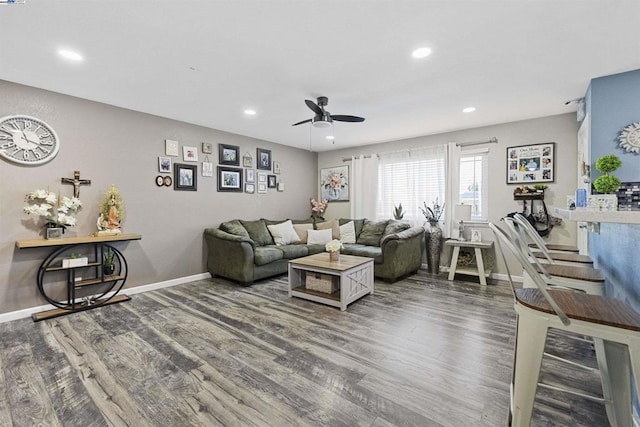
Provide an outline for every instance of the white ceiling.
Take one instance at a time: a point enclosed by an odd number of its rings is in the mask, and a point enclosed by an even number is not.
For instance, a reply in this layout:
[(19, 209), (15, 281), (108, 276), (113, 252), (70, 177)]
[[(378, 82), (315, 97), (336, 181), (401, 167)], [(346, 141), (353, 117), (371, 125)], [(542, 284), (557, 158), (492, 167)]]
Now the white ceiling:
[[(575, 105), (564, 106), (565, 101), (583, 96), (592, 78), (640, 68), (640, 1), (514, 1), (442, 1), (221, 0), (217, 1), (169, 0), (27, 0), (26, 4), (0, 5), (0, 79), (7, 80), (139, 111), (297, 147), (323, 151), (575, 111)], [(330, 113), (365, 116), (364, 123), (335, 123), (335, 145), (323, 139), (320, 131), (307, 124), (295, 127), (290, 125), (314, 115), (302, 101), (328, 95)], [(83, 63), (72, 63), (56, 55), (59, 48), (75, 49), (85, 56)], [(434, 52), (423, 61), (410, 58), (412, 49), (428, 45)], [(242, 114), (249, 106), (258, 112), (251, 118)], [(462, 108), (475, 105), (477, 112), (464, 114)]]

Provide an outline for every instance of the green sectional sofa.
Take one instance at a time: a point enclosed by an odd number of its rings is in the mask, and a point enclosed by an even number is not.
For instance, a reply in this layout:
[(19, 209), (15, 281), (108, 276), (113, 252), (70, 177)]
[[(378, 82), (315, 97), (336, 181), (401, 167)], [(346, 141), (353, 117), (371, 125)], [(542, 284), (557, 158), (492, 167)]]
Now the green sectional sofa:
[[(212, 277), (219, 276), (239, 282), (244, 285), (250, 285), (255, 281), (288, 272), (288, 260), (326, 251), (323, 244), (308, 244), (304, 241), (291, 244), (276, 244), (267, 226), (281, 224), (286, 220), (280, 221), (261, 219), (252, 221), (234, 220), (223, 223), (217, 228), (208, 228), (203, 231), (208, 250), (207, 259), (207, 267)], [(355, 231), (355, 243), (343, 243), (344, 248), (341, 253), (374, 258), (374, 276), (390, 282), (417, 271), (422, 263), (424, 227), (413, 227), (403, 222), (392, 220), (374, 222), (364, 219), (340, 219), (337, 224), (349, 227), (352, 220)], [(323, 224), (314, 224), (310, 220), (292, 221), (293, 224), (308, 224), (300, 226), (316, 229), (322, 228)], [(334, 239), (338, 237), (333, 230)]]

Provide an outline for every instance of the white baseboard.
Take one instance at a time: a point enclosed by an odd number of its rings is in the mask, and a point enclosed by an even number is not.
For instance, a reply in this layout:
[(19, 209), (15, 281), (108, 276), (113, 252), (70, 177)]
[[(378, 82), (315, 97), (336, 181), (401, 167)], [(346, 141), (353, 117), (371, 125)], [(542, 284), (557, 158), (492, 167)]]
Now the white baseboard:
[[(141, 293), (173, 286), (198, 280), (207, 279), (212, 276), (208, 273), (202, 273), (194, 275), (154, 283), (121, 290), (121, 292), (129, 295)], [(28, 317), (35, 313), (37, 313), (57, 308), (50, 304), (40, 306), (32, 307), (20, 310), (0, 314), (0, 323), (16, 320)]]

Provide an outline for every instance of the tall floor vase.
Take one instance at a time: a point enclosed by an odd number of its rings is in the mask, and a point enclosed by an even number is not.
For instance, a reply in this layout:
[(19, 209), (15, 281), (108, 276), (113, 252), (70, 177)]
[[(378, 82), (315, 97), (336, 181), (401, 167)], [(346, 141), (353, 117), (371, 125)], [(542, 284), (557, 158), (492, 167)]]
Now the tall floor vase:
[(442, 247), (442, 231), (437, 222), (430, 222), (426, 230), (427, 234), (426, 235), (427, 259), (429, 272), (433, 274), (439, 274), (440, 260), (440, 255)]

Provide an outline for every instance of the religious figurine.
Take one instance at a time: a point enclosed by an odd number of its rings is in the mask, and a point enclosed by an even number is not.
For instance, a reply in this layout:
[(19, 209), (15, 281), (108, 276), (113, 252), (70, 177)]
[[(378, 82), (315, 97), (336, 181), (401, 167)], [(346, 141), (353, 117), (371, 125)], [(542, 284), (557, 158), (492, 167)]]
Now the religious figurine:
[(100, 206), (100, 215), (96, 224), (99, 231), (98, 231), (97, 235), (113, 235), (121, 233), (121, 225), (124, 218), (124, 202), (116, 186), (112, 185), (105, 194)]

